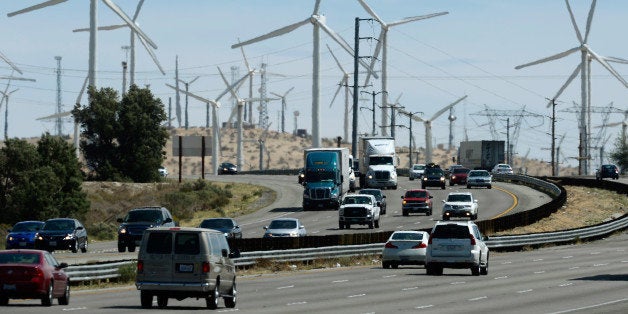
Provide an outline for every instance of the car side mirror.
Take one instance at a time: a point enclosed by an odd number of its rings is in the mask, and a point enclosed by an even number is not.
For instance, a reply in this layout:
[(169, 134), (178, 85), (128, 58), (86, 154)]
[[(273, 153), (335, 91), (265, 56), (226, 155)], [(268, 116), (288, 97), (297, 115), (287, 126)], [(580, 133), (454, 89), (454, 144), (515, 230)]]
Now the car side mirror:
[(376, 202), (377, 206), (380, 207), (381, 207), (381, 202), (377, 201), (379, 202)]
[(386, 198), (386, 195), (382, 195), (382, 198)]
[(57, 267), (59, 269), (67, 268), (69, 265), (65, 262), (60, 263)]
[(264, 226), (263, 229), (266, 230), (268, 229), (268, 226)]
[(401, 199), (404, 199), (404, 195), (403, 196), (402, 194)]
[(222, 248), (221, 253), (223, 257), (228, 257), (229, 255), (229, 251), (227, 249), (223, 249)]
[(431, 195), (428, 197), (431, 199), (434, 197)]
[(300, 224), (299, 229), (304, 229), (304, 227), (305, 226), (301, 225)]
[(74, 229), (76, 230), (82, 230), (85, 228), (83, 226), (79, 226)]
[(447, 202), (445, 200), (441, 200), (442, 204), (443, 203)]

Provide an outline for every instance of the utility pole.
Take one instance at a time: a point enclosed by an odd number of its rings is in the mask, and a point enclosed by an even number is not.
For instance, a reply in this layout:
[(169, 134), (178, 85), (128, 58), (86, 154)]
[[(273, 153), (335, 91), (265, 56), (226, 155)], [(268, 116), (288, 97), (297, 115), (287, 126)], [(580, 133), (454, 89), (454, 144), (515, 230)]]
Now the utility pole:
[(556, 169), (555, 154), (556, 150), (555, 137), (555, 122), (556, 124), (555, 110), (556, 104), (555, 99), (551, 99), (552, 108), (551, 125), (551, 166), (552, 176), (556, 176)]
[(424, 113), (419, 111), (415, 112), (410, 112), (400, 111), (400, 113), (406, 115), (409, 119), (409, 168), (411, 168), (413, 164), (412, 155), (413, 150), (412, 149), (412, 126), (413, 116), (418, 114), (422, 114)]
[[(63, 112), (61, 96), (61, 61), (62, 57), (60, 56), (55, 56), (55, 60), (57, 61), (57, 115)], [(57, 136), (62, 136), (62, 118), (57, 116), (56, 121)]]
[(127, 62), (123, 61), (122, 63), (123, 73), (122, 92), (123, 97), (126, 93), (126, 89), (127, 81), (126, 83), (127, 66)]
[(358, 93), (359, 85), (358, 81), (359, 73), (359, 42), (361, 38), (359, 36), (359, 25), (360, 21), (371, 20), (374, 19), (361, 19), (356, 16), (355, 21), (354, 52), (354, 68), (353, 75), (354, 79), (353, 90), (353, 99), (352, 126), (352, 154), (354, 158), (358, 158), (358, 128), (357, 130), (358, 122), (358, 107), (359, 91)]

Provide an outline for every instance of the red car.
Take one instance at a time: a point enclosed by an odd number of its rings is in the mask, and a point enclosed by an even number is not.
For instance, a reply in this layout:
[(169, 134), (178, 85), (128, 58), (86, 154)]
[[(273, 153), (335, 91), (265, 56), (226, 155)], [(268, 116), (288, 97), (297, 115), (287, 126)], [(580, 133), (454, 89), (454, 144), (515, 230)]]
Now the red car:
[(450, 186), (454, 186), (456, 184), (460, 184), (465, 185), (467, 182), (468, 172), (469, 174), (470, 169), (466, 168), (454, 168), (450, 174), (449, 183)]
[(8, 250), (0, 251), (0, 306), (6, 306), (10, 299), (40, 299), (43, 306), (51, 306), (54, 298), (58, 298), (59, 305), (68, 305), (70, 297), (70, 281), (68, 276), (63, 269), (67, 267), (68, 263), (58, 263), (52, 254), (46, 251), (39, 250), (23, 249), (25, 250)]
[(403, 216), (408, 216), (409, 213), (420, 212), (425, 213), (427, 217), (432, 215), (432, 200), (433, 196), (431, 196), (428, 190), (422, 189), (414, 189), (410, 190), (407, 190), (404, 195), (401, 196), (402, 200), (402, 212)]

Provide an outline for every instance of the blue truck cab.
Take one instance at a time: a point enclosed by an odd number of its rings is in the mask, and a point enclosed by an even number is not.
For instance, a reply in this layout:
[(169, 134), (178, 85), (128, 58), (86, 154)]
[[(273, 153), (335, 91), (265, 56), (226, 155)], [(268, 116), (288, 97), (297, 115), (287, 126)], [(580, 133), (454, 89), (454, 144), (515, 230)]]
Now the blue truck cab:
[(340, 201), (344, 195), (349, 189), (351, 168), (349, 166), (349, 153), (347, 148), (318, 148), (304, 150), (305, 174), (305, 180), (302, 205), (304, 210), (325, 209), (331, 208), (338, 209), (340, 205)]

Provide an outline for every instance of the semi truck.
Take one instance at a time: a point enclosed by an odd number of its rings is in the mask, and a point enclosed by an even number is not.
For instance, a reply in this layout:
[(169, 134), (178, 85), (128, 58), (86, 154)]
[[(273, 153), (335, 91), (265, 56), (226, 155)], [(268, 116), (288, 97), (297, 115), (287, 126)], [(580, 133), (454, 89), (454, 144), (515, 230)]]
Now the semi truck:
[(323, 209), (333, 208), (338, 210), (342, 198), (351, 188), (351, 179), (353, 172), (352, 166), (353, 162), (348, 148), (313, 148), (304, 150), (304, 188), (302, 206), (304, 210)]
[(390, 137), (362, 137), (360, 141), (360, 180), (360, 188), (366, 188), (370, 187), (379, 188), (388, 188), (397, 189), (397, 177), (396, 168), (398, 163), (398, 159), (396, 155), (394, 138)]
[(464, 141), (460, 142), (460, 146), (458, 152), (458, 163), (470, 169), (481, 169), (491, 171), (493, 167), (497, 164), (505, 162), (505, 142), (497, 140), (482, 140), (478, 141)]

